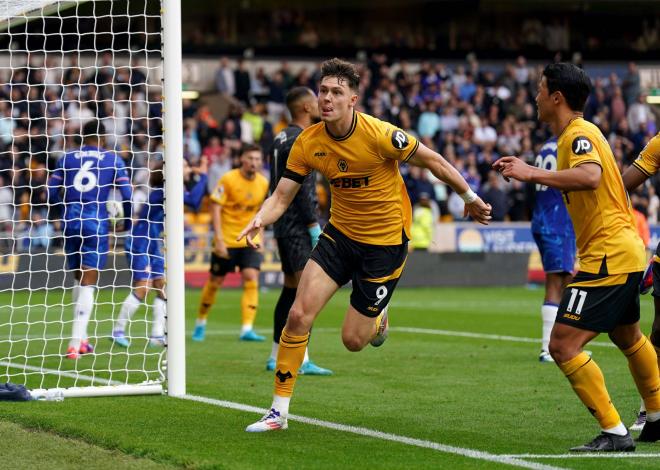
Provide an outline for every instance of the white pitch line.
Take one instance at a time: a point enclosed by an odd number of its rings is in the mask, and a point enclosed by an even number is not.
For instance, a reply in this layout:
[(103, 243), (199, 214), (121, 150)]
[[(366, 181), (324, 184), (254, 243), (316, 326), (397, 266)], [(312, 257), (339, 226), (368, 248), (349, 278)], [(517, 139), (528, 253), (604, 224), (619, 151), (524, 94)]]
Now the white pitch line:
[[(390, 327), (389, 331), (398, 332), (421, 334), (437, 335), (483, 339), (502, 341), (529, 343), (538, 343), (542, 340), (539, 338), (535, 338), (511, 336), (479, 333), (468, 332), (448, 330), (407, 327)], [(588, 346), (616, 347), (613, 343), (599, 342), (589, 342)]]
[[(472, 449), (452, 446), (430, 441), (392, 434), (361, 427), (352, 426), (295, 415), (289, 415), (288, 419), (316, 426), (378, 439), (439, 451), (445, 453), (459, 455), (470, 458), (511, 465), (516, 467), (540, 470), (557, 470), (560, 468), (533, 462), (529, 462), (514, 457), (498, 455)], [(186, 395), (179, 398), (242, 411), (264, 414), (268, 410), (243, 404), (193, 395)]]
[[(512, 336), (449, 330), (408, 327), (390, 327), (390, 332), (447, 336), (452, 337), (461, 337), (479, 339), (525, 343), (540, 343), (542, 338), (536, 338)], [(12, 341), (19, 341), (27, 339), (40, 339), (44, 340), (65, 339), (62, 335), (32, 335), (28, 336), (16, 336), (9, 339)], [(238, 331), (229, 329), (221, 330), (206, 330), (206, 336), (239, 336)], [(340, 328), (326, 327), (313, 328), (313, 331), (320, 333), (335, 333), (340, 331)], [(590, 342), (588, 346), (603, 347), (616, 347), (613, 343), (605, 342)], [(261, 334), (269, 334), (273, 330), (266, 328), (258, 328), (254, 330)], [(186, 335), (192, 335), (192, 330), (186, 331)], [(140, 338), (146, 338), (146, 336), (140, 336)], [(110, 337), (108, 336), (99, 336), (102, 337)]]
[(569, 459), (592, 458), (608, 459), (615, 458), (660, 458), (660, 453), (650, 453), (620, 452), (608, 452), (606, 453), (584, 453), (562, 454), (502, 454), (503, 457), (541, 459)]
[(25, 364), (21, 364), (4, 361), (0, 361), (0, 366), (7, 366), (7, 367), (20, 369), (54, 375), (58, 375), (64, 377), (88, 381), (92, 383), (97, 383), (105, 385), (121, 385), (125, 383), (86, 375), (71, 371), (61, 371), (54, 369), (42, 368)]

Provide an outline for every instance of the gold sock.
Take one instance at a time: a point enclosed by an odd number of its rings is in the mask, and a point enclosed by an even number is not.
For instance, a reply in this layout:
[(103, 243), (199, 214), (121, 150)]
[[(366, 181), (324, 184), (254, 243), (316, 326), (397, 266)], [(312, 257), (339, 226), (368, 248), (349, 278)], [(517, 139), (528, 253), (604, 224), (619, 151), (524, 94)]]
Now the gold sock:
[(654, 346), (655, 351), (657, 356), (657, 363), (660, 371), (660, 347), (656, 346)]
[(612, 403), (606, 388), (604, 378), (602, 372), (593, 359), (588, 356), (584, 351), (569, 361), (558, 365), (564, 373), (582, 402), (598, 421), (602, 429), (609, 429), (614, 427), (621, 423), (620, 416)]
[(285, 328), (281, 334), (277, 359), (275, 379), (275, 395), (283, 397), (291, 397), (299, 369), (302, 364), (309, 338), (309, 333), (303, 336), (297, 336), (289, 335)]
[(242, 297), (241, 298), (241, 309), (242, 325), (253, 325), (256, 317), (258, 304), (258, 280), (248, 280), (244, 281)]
[(630, 348), (622, 351), (628, 359), (629, 368), (645, 405), (647, 412), (653, 412), (660, 411), (660, 373), (658, 369), (658, 361), (656, 352), (648, 339), (644, 335), (640, 340)]
[(209, 314), (211, 308), (215, 302), (216, 294), (219, 289), (217, 285), (209, 280), (208, 279), (204, 286), (202, 291), (201, 298), (197, 319), (200, 320), (206, 320)]

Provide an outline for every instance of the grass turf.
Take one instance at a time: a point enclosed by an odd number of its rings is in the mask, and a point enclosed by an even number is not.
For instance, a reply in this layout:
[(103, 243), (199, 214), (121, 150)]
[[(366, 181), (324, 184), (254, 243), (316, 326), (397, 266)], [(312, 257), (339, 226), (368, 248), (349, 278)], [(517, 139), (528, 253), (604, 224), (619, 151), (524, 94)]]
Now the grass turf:
[[(299, 377), (291, 410), (293, 414), (496, 454), (563, 454), (571, 446), (586, 442), (598, 433), (597, 424), (577, 399), (556, 366), (537, 362), (539, 344), (500, 339), (451, 335), (458, 332), (527, 338), (540, 336), (540, 308), (542, 289), (398, 289), (392, 302), (390, 339), (380, 348), (351, 354), (341, 345), (340, 330), (349, 292), (342, 289), (318, 318), (309, 348), (313, 361), (336, 372), (332, 377)], [(117, 453), (150, 460), (155, 464), (200, 468), (342, 468), (361, 464), (386, 468), (501, 468), (505, 465), (290, 421), (288, 432), (254, 435), (243, 432), (244, 427), (259, 418), (258, 414), (168, 397), (146, 396), (66, 400), (62, 402), (1, 403), (0, 418), (4, 424), (15, 422), (25, 429), (47, 432), (15, 437), (33, 450), (35, 458), (47, 461), (54, 451), (44, 442), (56, 435), (113, 451), (99, 458), (97, 468), (114, 467)], [(201, 343), (187, 342), (188, 393), (266, 408), (270, 403), (273, 376), (264, 369), (271, 345), (269, 329), (278, 291), (262, 293), (257, 328), (268, 337), (265, 343), (238, 342), (240, 291), (221, 290), (209, 321), (207, 341)], [(56, 320), (69, 319), (68, 311), (49, 306), (53, 301), (35, 294), (16, 293), (13, 299), (0, 298), (3, 305), (31, 305), (31, 309), (12, 309), (11, 332), (1, 312), (0, 332), (19, 338), (27, 332), (35, 341), (20, 346), (0, 340), (0, 351), (7, 361), (25, 363), (25, 358), (7, 358), (7, 353), (39, 353), (39, 359), (26, 361), (33, 366), (82, 370), (99, 378), (125, 380), (121, 372), (110, 374), (97, 371), (112, 363), (137, 369), (138, 357), (119, 350), (105, 336), (97, 340), (99, 355), (72, 363), (59, 357), (69, 324), (62, 327)], [(612, 399), (627, 424), (640, 404), (624, 358), (615, 348), (595, 345), (591, 348), (604, 373)], [(564, 460), (529, 458), (525, 460), (565, 468), (655, 468), (656, 458), (568, 459)], [(102, 292), (93, 330), (100, 336), (109, 335), (112, 316), (119, 310), (111, 304), (121, 301), (126, 292)], [(148, 352), (147, 368), (157, 374), (158, 352), (146, 349), (144, 339), (135, 341), (131, 353)], [(199, 291), (187, 291), (188, 337), (193, 326)], [(137, 313), (133, 330), (146, 338), (148, 327), (144, 311)], [(650, 298), (643, 298), (643, 325), (647, 332), (652, 316)], [(640, 444), (637, 453), (660, 453), (660, 444)], [(20, 375), (10, 379), (40, 380), (37, 375)], [(28, 312), (31, 326), (16, 323)], [(403, 331), (402, 327), (423, 329), (417, 332)], [(44, 380), (47, 384), (57, 380), (56, 376)], [(19, 370), (2, 367), (3, 372)]]

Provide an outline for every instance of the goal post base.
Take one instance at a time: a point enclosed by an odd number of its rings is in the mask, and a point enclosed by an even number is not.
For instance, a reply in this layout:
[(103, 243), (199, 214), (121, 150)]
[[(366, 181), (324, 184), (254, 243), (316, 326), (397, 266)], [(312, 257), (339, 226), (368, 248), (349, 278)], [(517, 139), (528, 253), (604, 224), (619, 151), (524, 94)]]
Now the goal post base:
[(98, 386), (62, 388), (46, 389), (39, 389), (31, 390), (30, 392), (34, 399), (47, 399), (45, 398), (61, 392), (61, 397), (66, 398), (99, 397), (112, 396), (143, 395), (164, 394), (164, 389), (162, 383), (146, 383), (142, 384), (132, 384), (120, 385)]

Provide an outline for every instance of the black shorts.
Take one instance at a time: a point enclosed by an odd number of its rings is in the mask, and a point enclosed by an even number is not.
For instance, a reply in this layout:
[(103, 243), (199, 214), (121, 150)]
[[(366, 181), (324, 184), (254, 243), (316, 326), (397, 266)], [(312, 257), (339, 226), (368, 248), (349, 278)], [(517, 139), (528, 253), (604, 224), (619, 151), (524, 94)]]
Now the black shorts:
[(276, 239), (281, 261), (282, 271), (286, 274), (291, 275), (298, 271), (302, 271), (310, 256), (312, 249), (311, 240), (311, 236), (301, 236), (299, 237), (288, 237)]
[(264, 257), (260, 252), (252, 248), (246, 247), (244, 248), (228, 248), (229, 258), (223, 258), (218, 256), (214, 253), (211, 254), (211, 262), (210, 273), (214, 276), (224, 276), (230, 272), (234, 272), (237, 266), (241, 270), (245, 268), (254, 268), (259, 270)]
[(619, 325), (630, 325), (640, 320), (639, 285), (643, 272), (638, 272), (611, 276), (578, 272), (571, 283), (565, 288), (562, 299), (557, 312), (556, 322), (595, 332), (610, 332)]
[(352, 240), (328, 223), (320, 237), (317, 245), (312, 252), (311, 257), (340, 287), (352, 280), (352, 291), (350, 303), (360, 313), (368, 317), (376, 317), (388, 304), (402, 272), (407, 256), (407, 241), (399, 245), (383, 246), (360, 243)]
[(652, 269), (653, 273), (653, 294), (652, 292), (653, 297), (657, 297), (660, 298), (660, 242), (656, 248), (655, 253), (653, 257), (653, 265)]

